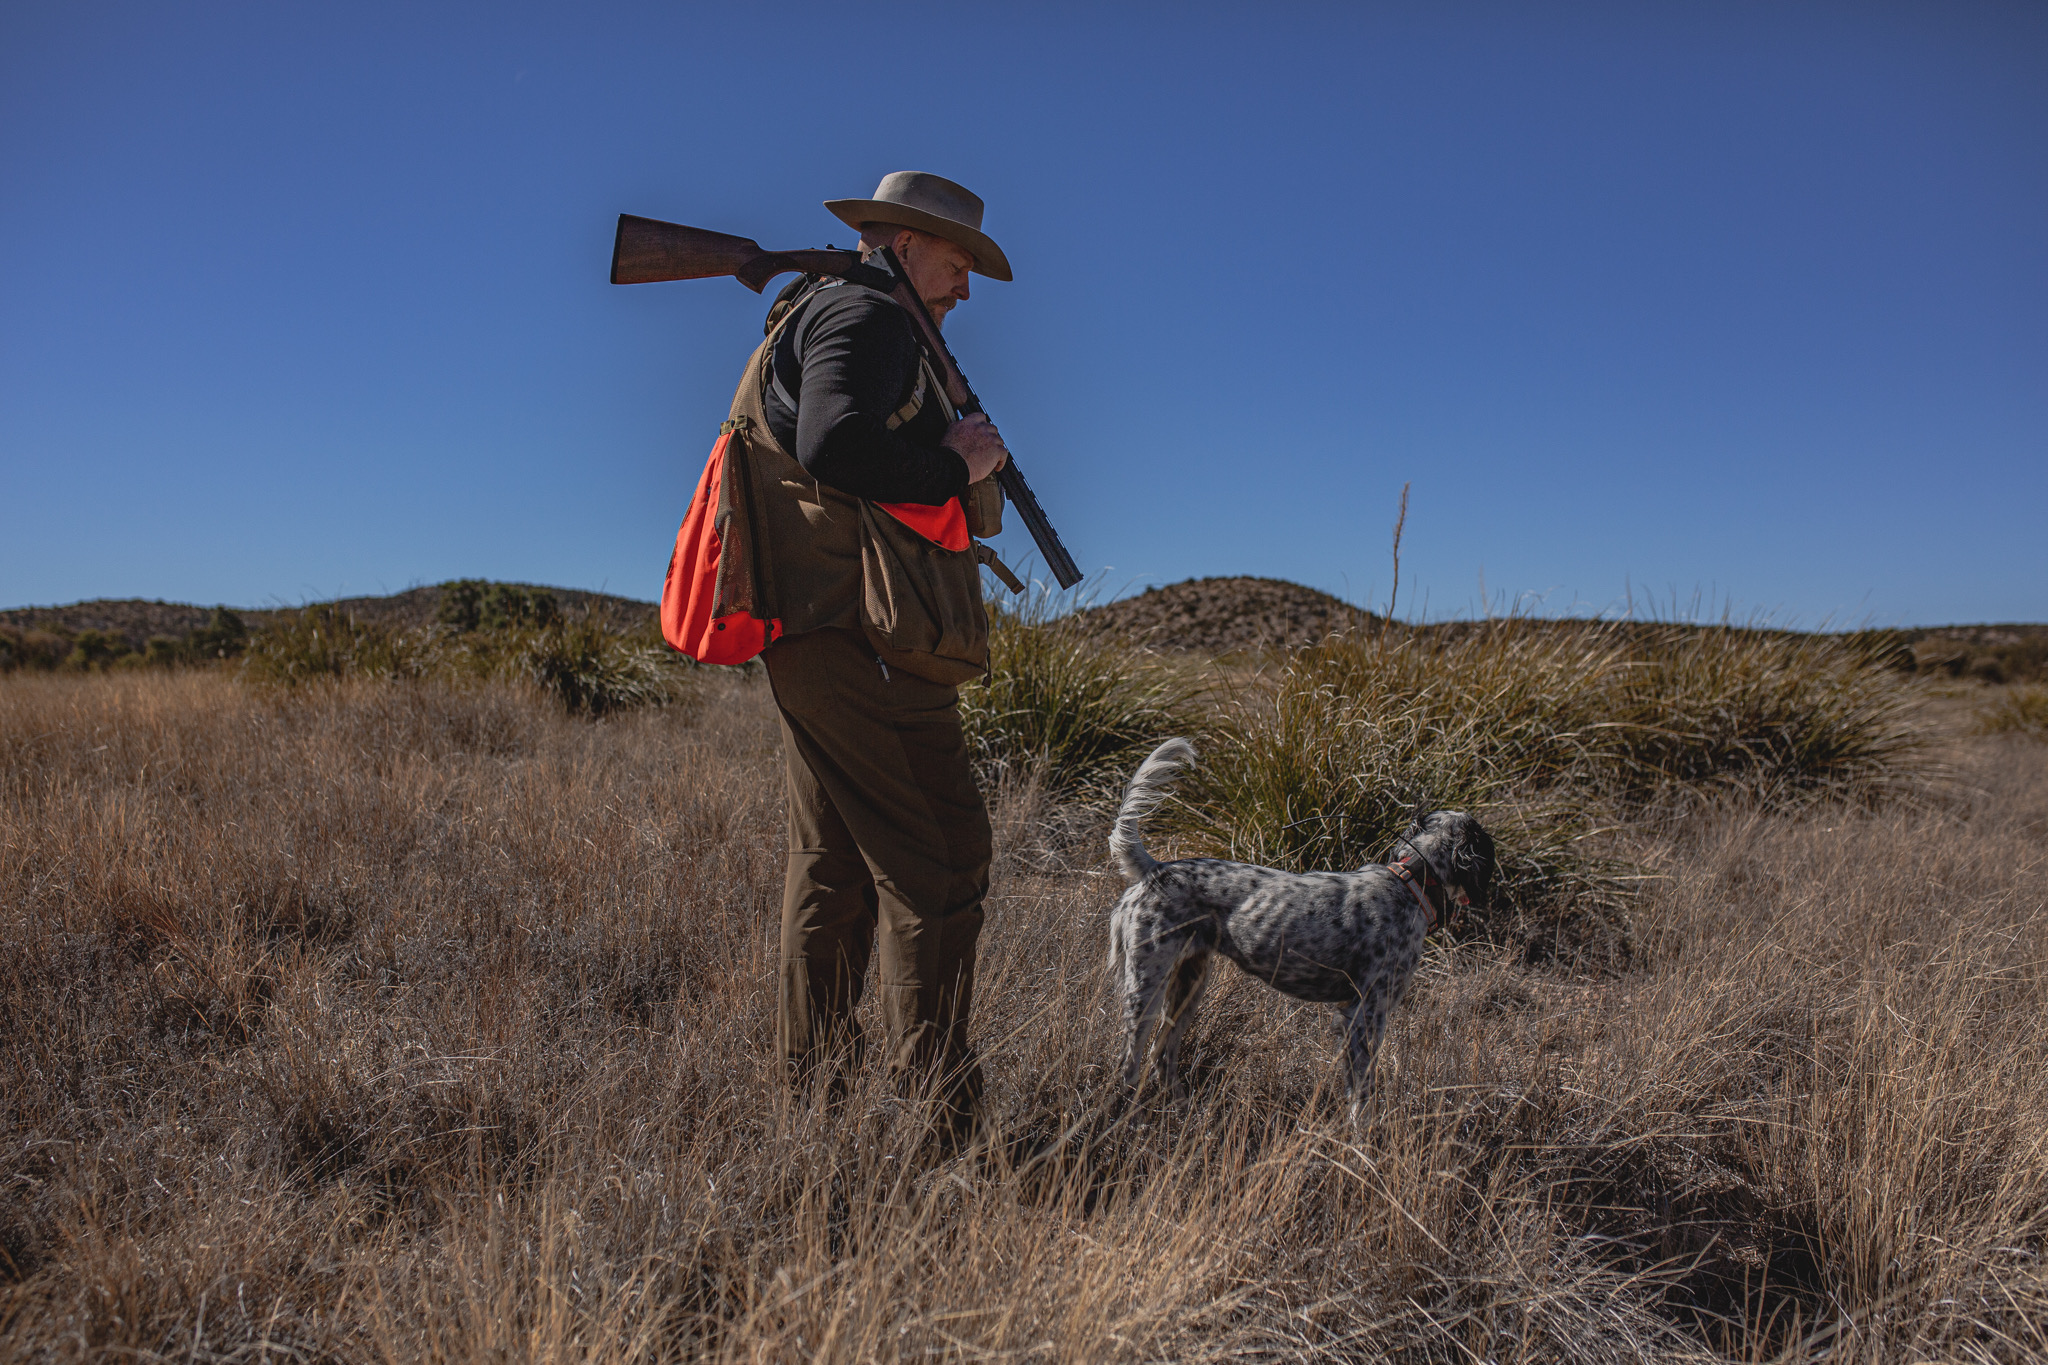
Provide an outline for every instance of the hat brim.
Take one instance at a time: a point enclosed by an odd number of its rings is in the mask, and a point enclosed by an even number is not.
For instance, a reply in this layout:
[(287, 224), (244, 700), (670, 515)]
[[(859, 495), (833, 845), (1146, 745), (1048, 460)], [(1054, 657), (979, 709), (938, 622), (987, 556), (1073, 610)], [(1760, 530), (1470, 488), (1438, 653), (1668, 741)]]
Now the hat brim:
[(824, 206), (844, 223), (858, 231), (868, 222), (887, 222), (921, 230), (949, 241), (967, 251), (974, 260), (973, 271), (999, 281), (1009, 282), (1014, 278), (1007, 258), (994, 241), (978, 230), (956, 220), (945, 218), (904, 204), (870, 199), (824, 200)]

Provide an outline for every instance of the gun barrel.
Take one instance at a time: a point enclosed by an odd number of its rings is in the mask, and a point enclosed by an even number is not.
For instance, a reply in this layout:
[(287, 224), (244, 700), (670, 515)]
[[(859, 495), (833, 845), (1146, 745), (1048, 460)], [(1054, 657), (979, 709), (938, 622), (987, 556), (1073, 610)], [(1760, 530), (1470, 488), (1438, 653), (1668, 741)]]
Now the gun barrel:
[(1070, 588), (1081, 582), (1082, 574), (1039, 504), (1012, 458), (996, 473), (997, 481), (1009, 500), (1018, 510), (1029, 532), (1061, 590)]

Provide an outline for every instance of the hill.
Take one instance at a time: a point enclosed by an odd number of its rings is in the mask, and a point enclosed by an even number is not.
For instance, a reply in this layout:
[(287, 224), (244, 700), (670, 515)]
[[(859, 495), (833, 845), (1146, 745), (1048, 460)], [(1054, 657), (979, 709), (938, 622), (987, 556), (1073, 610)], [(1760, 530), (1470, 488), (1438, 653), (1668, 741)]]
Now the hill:
[[(151, 637), (181, 638), (207, 626), (215, 608), (147, 599), (97, 599), (59, 606), (0, 609), (0, 626), (22, 631), (44, 631), (72, 637), (92, 630), (120, 638), (132, 650), (142, 650)], [(403, 630), (434, 624), (448, 583), (415, 587), (392, 595), (351, 597), (304, 605), (331, 605), (364, 622)], [(592, 614), (617, 629), (637, 628), (654, 620), (655, 603), (601, 593), (524, 584), (503, 585), (552, 594), (560, 608), (571, 615)], [(295, 607), (231, 608), (252, 630), (267, 626), (300, 609)]]
[(1332, 634), (1379, 627), (1382, 618), (1315, 589), (1283, 580), (1241, 576), (1194, 579), (1148, 590), (1138, 595), (1084, 610), (1077, 615), (1096, 629), (1141, 640), (1154, 649), (1220, 654), (1241, 650), (1294, 648), (1316, 643)]
[[(1321, 591), (1284, 580), (1246, 576), (1189, 579), (1079, 611), (1076, 618), (1099, 631), (1141, 641), (1156, 650), (1218, 655), (1242, 651), (1291, 649), (1314, 644), (1334, 634), (1383, 629), (1384, 618)], [(120, 642), (116, 648), (143, 653), (151, 640), (185, 641), (209, 629), (215, 608), (155, 599), (98, 599), (65, 605), (0, 609), (0, 669), (16, 656), (62, 658), (79, 636), (94, 632)], [(2048, 624), (2004, 623), (1931, 627), (1864, 632), (1897, 649), (1899, 662), (1913, 671), (1968, 676), (1992, 683), (2048, 677)], [(442, 602), (452, 583), (418, 586), (397, 594), (343, 598), (305, 605), (333, 605), (363, 623), (401, 630), (425, 627), (440, 619)], [(539, 585), (503, 584), (498, 587), (551, 596), (562, 613), (592, 616), (616, 631), (634, 631), (653, 626), (656, 604), (621, 596)], [(231, 608), (249, 630), (259, 630), (291, 615), (297, 607)], [(1444, 622), (1418, 629), (1457, 632), (1468, 623)], [(1397, 622), (1396, 630), (1417, 629)]]
[[(1315, 589), (1283, 580), (1243, 576), (1190, 579), (1076, 613), (1095, 629), (1136, 639), (1155, 649), (1216, 655), (1245, 650), (1296, 648), (1316, 643), (1333, 634), (1381, 629), (1385, 618)], [(1899, 649), (1898, 662), (1914, 671), (1974, 677), (1991, 683), (2036, 679), (2048, 673), (2048, 624), (2006, 623), (1907, 628), (1857, 632)], [(1459, 632), (1470, 624), (1453, 621), (1418, 627), (1425, 632)], [(1419, 629), (1396, 622), (1395, 630)], [(1531, 623), (1540, 628), (1550, 623), (1540, 618)]]

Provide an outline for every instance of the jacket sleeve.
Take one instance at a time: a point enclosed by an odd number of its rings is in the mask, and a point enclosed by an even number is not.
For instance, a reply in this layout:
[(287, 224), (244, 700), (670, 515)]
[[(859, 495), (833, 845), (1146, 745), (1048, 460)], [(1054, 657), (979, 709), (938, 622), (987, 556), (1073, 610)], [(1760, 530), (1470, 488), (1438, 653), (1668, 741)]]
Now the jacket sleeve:
[(938, 444), (922, 444), (904, 434), (909, 426), (924, 430), (933, 425), (928, 419), (891, 431), (886, 419), (902, 404), (914, 381), (919, 354), (910, 319), (894, 303), (851, 288), (827, 292), (841, 297), (819, 299), (800, 323), (801, 386), (797, 408), (796, 458), (815, 479), (844, 492), (877, 501), (940, 504), (966, 491), (968, 466), (958, 453)]

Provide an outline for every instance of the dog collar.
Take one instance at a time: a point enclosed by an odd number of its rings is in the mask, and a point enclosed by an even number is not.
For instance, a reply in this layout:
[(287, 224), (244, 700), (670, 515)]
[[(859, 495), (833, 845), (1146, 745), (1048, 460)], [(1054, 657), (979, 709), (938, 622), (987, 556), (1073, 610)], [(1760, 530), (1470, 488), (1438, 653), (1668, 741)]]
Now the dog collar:
[[(1445, 885), (1426, 856), (1422, 855), (1405, 837), (1397, 837), (1395, 843), (1408, 846), (1408, 852), (1386, 865), (1415, 895), (1426, 912), (1426, 933), (1437, 926), (1438, 917), (1430, 891), (1444, 891)], [(1415, 865), (1420, 866), (1420, 878), (1416, 874)]]

